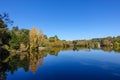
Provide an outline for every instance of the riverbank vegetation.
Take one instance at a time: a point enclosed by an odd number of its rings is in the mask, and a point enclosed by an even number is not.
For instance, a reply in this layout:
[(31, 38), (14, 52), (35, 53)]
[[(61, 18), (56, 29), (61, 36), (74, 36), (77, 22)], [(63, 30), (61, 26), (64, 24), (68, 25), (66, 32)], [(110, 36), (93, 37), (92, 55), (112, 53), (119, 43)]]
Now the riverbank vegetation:
[(108, 47), (117, 51), (120, 51), (120, 36), (115, 37), (111, 37), (110, 35), (110, 37), (100, 38), (95, 38), (88, 40), (75, 40), (71, 41), (63, 40), (59, 39), (57, 35), (56, 35), (52, 37), (46, 37), (48, 36), (44, 34), (43, 30), (37, 30), (34, 26), (31, 30), (25, 29), (19, 29), (19, 27), (17, 26), (13, 26), (13, 27), (10, 31), (8, 28), (8, 24), (12, 24), (14, 22), (10, 20), (8, 14), (4, 13), (5, 14), (0, 14), (0, 48), (2, 48), (6, 49), (10, 51), (16, 51), (20, 52), (29, 51), (37, 51), (47, 49), (54, 47), (61, 47), (65, 48), (72, 47), (75, 51), (78, 47), (91, 48), (104, 48), (102, 49), (108, 48)]

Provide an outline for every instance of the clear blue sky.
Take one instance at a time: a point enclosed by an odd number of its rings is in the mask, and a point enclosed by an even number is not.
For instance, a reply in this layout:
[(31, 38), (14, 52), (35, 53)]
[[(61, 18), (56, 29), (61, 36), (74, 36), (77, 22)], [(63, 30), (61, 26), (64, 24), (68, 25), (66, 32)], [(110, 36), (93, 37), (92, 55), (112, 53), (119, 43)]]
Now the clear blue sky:
[[(0, 14), (1, 12), (5, 12), (9, 13), (10, 19), (12, 19), (14, 22), (14, 26), (18, 26), (21, 28), (19, 29), (24, 28), (31, 29), (32, 27), (33, 26), (37, 26), (35, 27), (39, 30), (42, 29), (47, 36), (48, 34), (48, 37), (56, 35), (61, 39), (71, 40), (80, 39), (88, 39), (100, 37), (115, 36), (120, 35), (120, 0), (0, 0)], [(9, 26), (10, 30), (12, 26)]]

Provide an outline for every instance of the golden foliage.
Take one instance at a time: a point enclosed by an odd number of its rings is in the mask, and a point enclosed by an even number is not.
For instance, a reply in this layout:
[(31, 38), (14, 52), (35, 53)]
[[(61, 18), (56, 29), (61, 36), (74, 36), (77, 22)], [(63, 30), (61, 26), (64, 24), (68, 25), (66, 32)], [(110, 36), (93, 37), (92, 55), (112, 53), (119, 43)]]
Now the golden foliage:
[(36, 48), (37, 47), (38, 39), (37, 30), (34, 26), (30, 31), (29, 34), (30, 45), (30, 49)]

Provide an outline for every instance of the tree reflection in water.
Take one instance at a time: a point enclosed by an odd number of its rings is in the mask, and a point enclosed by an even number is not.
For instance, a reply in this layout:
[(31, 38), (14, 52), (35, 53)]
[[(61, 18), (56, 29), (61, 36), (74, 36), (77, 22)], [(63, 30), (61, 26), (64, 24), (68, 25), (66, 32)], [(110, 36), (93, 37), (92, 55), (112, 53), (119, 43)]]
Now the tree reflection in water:
[[(29, 71), (30, 70), (33, 72), (31, 73), (36, 73), (37, 69), (38, 69), (38, 65), (40, 65), (40, 67), (42, 67), (44, 63), (44, 57), (46, 57), (49, 53), (49, 55), (53, 55), (57, 56), (60, 51), (69, 50), (73, 50), (74, 48), (74, 51), (84, 50), (88, 52), (92, 49), (87, 48), (87, 49), (83, 47), (78, 47), (76, 48), (70, 47), (68, 48), (52, 48), (47, 50), (41, 51), (36, 52), (32, 51), (30, 53), (26, 52), (18, 53), (11, 53), (11, 54), (6, 50), (2, 48), (0, 48), (0, 80), (6, 80), (7, 76), (7, 73), (5, 72), (10, 72), (11, 74), (15, 74), (13, 73), (19, 69), (19, 68), (23, 68), (25, 72)], [(107, 52), (113, 51), (113, 49), (108, 47), (102, 48), (103, 51), (109, 51)], [(118, 51), (116, 48), (115, 51), (119, 53), (120, 52), (119, 48)]]
[(9, 57), (10, 54), (6, 49), (0, 48), (0, 80), (6, 80), (6, 75), (7, 77), (6, 71), (10, 70), (9, 69), (9, 64), (7, 63), (1, 62), (4, 60), (8, 57)]

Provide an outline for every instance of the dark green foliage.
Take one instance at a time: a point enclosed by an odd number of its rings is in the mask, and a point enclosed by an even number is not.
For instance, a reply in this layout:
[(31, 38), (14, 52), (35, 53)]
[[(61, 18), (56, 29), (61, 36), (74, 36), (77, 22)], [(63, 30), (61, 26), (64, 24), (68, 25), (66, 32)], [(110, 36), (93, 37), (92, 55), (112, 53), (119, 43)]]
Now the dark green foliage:
[(13, 26), (12, 31), (15, 32), (19, 31), (19, 30), (18, 26)]
[(5, 23), (1, 18), (0, 21), (0, 30), (6, 30), (7, 29), (7, 25)]
[(9, 34), (10, 34), (8, 30), (7, 25), (8, 23), (12, 24), (14, 22), (10, 20), (8, 14), (4, 13), (5, 14), (0, 14), (0, 46), (2, 46), (6, 44), (8, 45), (8, 43), (11, 38)]
[(10, 45), (12, 49), (19, 49), (20, 47), (21, 42), (22, 43), (27, 46), (28, 44), (29, 46), (29, 30), (25, 29), (18, 30), (20, 29), (16, 26), (17, 27), (13, 27), (13, 29), (11, 31), (11, 36)]
[(11, 48), (14, 49), (19, 49), (20, 43), (20, 39), (19, 35), (14, 32), (11, 32), (11, 39), (9, 43)]
[(9, 17), (8, 13), (2, 13), (4, 14), (0, 14), (0, 20), (2, 20), (6, 23), (4, 24), (9, 24), (7, 23), (12, 24), (13, 24), (13, 21), (9, 19)]
[(3, 30), (1, 31), (0, 29), (0, 36), (1, 46), (7, 44), (7, 46), (10, 39), (11, 39), (10, 32), (7, 30)]
[(25, 29), (21, 29), (23, 30), (20, 30), (20, 43), (22, 43), (27, 46), (28, 44), (29, 46), (29, 30)]

